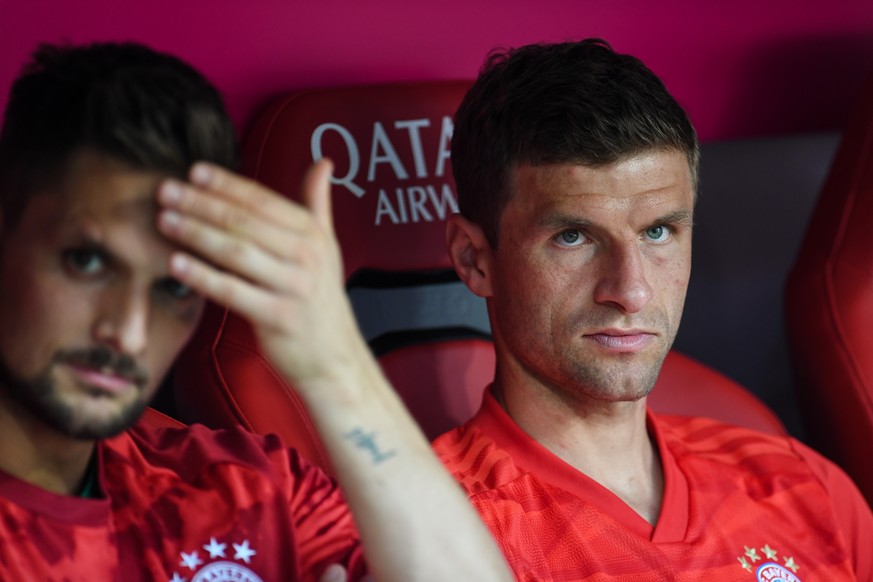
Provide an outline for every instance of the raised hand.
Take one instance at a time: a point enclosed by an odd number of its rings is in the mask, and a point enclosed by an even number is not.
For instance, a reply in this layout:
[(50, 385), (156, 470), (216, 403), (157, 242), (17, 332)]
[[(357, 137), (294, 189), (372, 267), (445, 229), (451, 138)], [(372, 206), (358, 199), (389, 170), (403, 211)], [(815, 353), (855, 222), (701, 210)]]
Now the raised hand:
[(170, 179), (161, 185), (158, 198), (163, 207), (158, 224), (164, 234), (180, 243), (191, 252), (175, 252), (171, 259), (171, 272), (174, 277), (215, 302), (225, 305), (251, 322), (263, 349), (276, 367), (302, 391), (344, 372), (343, 365), (351, 365), (360, 351), (366, 349), (356, 330), (354, 317), (343, 287), (342, 264), (332, 222), (329, 178), (332, 166), (328, 160), (323, 160), (310, 168), (302, 184), (302, 205), (291, 201), (255, 182), (208, 164), (198, 163), (190, 171), (190, 184)]

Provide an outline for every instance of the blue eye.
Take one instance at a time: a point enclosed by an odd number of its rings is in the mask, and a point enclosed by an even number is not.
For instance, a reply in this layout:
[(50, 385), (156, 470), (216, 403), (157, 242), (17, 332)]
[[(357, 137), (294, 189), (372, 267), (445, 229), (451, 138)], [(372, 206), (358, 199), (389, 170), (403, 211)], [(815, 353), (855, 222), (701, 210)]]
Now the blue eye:
[(645, 230), (645, 236), (650, 240), (654, 242), (664, 242), (668, 239), (670, 235), (670, 231), (668, 227), (661, 225), (657, 225), (649, 228)]
[(167, 277), (157, 282), (156, 287), (161, 293), (173, 299), (180, 300), (186, 299), (194, 295), (194, 291), (186, 285), (171, 277)]
[(90, 249), (70, 249), (63, 252), (63, 262), (68, 269), (77, 274), (91, 276), (99, 273), (105, 268), (105, 258), (101, 252)]
[(579, 230), (569, 230), (559, 233), (555, 239), (561, 246), (577, 246), (581, 244), (586, 240), (584, 236)]

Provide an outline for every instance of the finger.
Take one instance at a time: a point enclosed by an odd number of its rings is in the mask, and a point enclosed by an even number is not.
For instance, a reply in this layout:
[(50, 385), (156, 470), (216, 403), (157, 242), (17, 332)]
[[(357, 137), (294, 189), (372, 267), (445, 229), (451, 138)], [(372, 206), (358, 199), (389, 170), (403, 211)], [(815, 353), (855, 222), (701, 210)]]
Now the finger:
[(254, 324), (272, 328), (281, 318), (277, 316), (280, 309), (274, 295), (235, 276), (221, 271), (199, 259), (189, 254), (178, 252), (171, 255), (169, 268), (172, 276), (209, 300), (225, 306)]
[(160, 231), (211, 263), (243, 277), (270, 286), (269, 281), (264, 280), (263, 273), (273, 273), (282, 265), (273, 258), (242, 238), (231, 236), (194, 219), (182, 216), (173, 211), (163, 211), (159, 216), (158, 222)]
[(217, 197), (211, 192), (204, 191), (177, 181), (168, 180), (158, 189), (158, 200), (167, 208), (175, 210), (185, 218), (193, 218), (203, 223), (207, 223), (223, 231), (250, 241), (277, 256), (286, 256), (289, 249), (289, 234), (302, 232), (310, 223), (307, 210), (300, 206), (284, 200), (280, 200), (275, 213), (269, 218), (264, 218), (237, 202)]
[(329, 233), (334, 233), (332, 209), (330, 177), (333, 170), (333, 165), (331, 160), (324, 158), (309, 167), (303, 179), (301, 197), (305, 206), (310, 209), (319, 224)]
[(347, 573), (344, 567), (338, 564), (333, 564), (327, 567), (318, 582), (347, 582)]
[(277, 257), (249, 241), (188, 217), (184, 217), (172, 211), (163, 211), (159, 216), (158, 222), (161, 232), (184, 246), (209, 263), (266, 289), (283, 292), (305, 292), (311, 279), (307, 276), (316, 260), (317, 253), (311, 248), (312, 242), (308, 237), (285, 234), (284, 239), (288, 248), (284, 257)]
[(290, 213), (286, 210), (295, 206), (293, 202), (253, 180), (244, 177), (207, 162), (198, 162), (193, 165), (189, 174), (189, 178), (192, 184), (212, 193), (229, 202), (239, 205), (264, 219), (275, 221), (278, 227), (295, 227), (300, 213)]

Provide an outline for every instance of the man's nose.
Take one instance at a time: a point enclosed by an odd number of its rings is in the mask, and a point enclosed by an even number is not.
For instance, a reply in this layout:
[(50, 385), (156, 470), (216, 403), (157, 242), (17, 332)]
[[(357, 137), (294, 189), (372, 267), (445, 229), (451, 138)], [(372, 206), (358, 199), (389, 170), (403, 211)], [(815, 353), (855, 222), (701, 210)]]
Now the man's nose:
[(597, 303), (608, 305), (625, 313), (636, 313), (643, 309), (652, 298), (653, 292), (646, 270), (646, 260), (643, 256), (639, 244), (634, 240), (623, 244), (611, 246), (602, 256), (600, 262), (600, 276), (594, 292), (594, 299)]
[(149, 319), (149, 291), (136, 288), (130, 285), (125, 285), (105, 291), (100, 314), (94, 326), (94, 332), (95, 340), (117, 352), (135, 357), (143, 354), (147, 346), (147, 335)]

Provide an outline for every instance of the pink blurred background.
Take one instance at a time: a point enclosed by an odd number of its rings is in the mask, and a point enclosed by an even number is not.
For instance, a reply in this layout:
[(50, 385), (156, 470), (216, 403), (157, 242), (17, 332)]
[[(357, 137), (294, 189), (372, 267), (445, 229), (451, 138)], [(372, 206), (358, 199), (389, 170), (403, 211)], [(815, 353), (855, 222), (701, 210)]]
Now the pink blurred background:
[(376, 0), (371, 2), (270, 0), (131, 0), (56, 1), (52, 0), (0, 0), (0, 107), (5, 105), (9, 85), (30, 51), (39, 42), (110, 40), (136, 40), (181, 56), (205, 72), (223, 92), (235, 121), (244, 132), (257, 112), (278, 95), (296, 89), (403, 80), (473, 78), (486, 53), (494, 47), (599, 36), (608, 40), (617, 50), (638, 55), (663, 78), (670, 89), (688, 109), (704, 140), (839, 129), (862, 81), (873, 68), (873, 3), (869, 0), (792, 1), (784, 0), (685, 1), (681, 0), (627, 0), (461, 1)]

